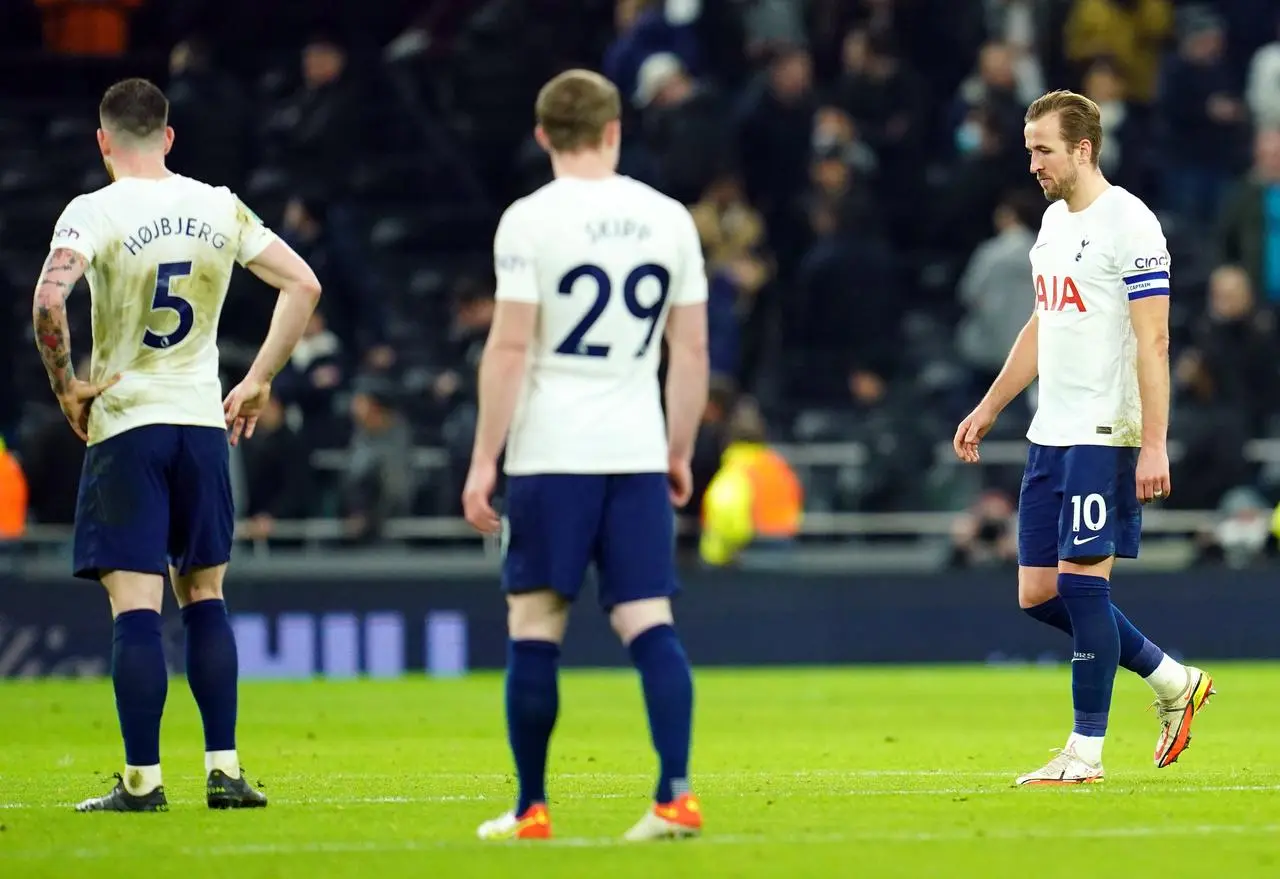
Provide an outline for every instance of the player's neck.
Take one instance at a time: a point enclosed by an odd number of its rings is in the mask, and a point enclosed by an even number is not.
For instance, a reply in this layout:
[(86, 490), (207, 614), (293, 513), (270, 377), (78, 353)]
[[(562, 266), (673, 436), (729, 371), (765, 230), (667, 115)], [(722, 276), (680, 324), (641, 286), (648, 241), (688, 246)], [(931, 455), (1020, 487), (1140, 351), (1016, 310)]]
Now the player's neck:
[(114, 180), (120, 180), (126, 178), (157, 180), (173, 176), (172, 172), (166, 167), (163, 156), (159, 156), (132, 154), (113, 154), (111, 161), (111, 170)]
[(1090, 206), (1101, 194), (1112, 186), (1105, 178), (1100, 171), (1094, 169), (1081, 174), (1074, 190), (1066, 200), (1069, 211), (1073, 213), (1084, 210)]
[(553, 173), (556, 178), (571, 178), (591, 180), (603, 180), (615, 176), (616, 170), (611, 162), (603, 155), (592, 152), (555, 155), (552, 160)]

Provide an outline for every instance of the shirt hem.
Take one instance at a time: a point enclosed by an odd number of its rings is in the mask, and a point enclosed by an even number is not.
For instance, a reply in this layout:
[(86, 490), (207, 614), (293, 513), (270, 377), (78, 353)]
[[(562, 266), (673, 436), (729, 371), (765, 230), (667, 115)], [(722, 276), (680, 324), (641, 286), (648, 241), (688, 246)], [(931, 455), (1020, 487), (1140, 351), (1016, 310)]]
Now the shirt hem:
[(526, 464), (504, 467), (504, 474), (510, 476), (545, 475), (624, 475), (654, 473), (660, 473), (665, 475), (668, 471), (666, 466), (634, 465), (618, 464), (586, 467), (580, 464)]
[(199, 427), (216, 428), (226, 430), (225, 421), (221, 420), (215, 422), (209, 419), (198, 420), (193, 417), (191, 419), (169, 418), (144, 419), (128, 423), (95, 438), (91, 437), (85, 447), (90, 447), (98, 444), (138, 428), (159, 425), (185, 427)]
[(1027, 433), (1025, 438), (1030, 442), (1043, 447), (1066, 448), (1077, 446), (1093, 446), (1127, 448), (1140, 448), (1140, 444), (1131, 444), (1113, 441), (1105, 437), (1092, 436), (1086, 439), (1078, 439), (1062, 441), (1046, 441), (1038, 438), (1031, 433)]

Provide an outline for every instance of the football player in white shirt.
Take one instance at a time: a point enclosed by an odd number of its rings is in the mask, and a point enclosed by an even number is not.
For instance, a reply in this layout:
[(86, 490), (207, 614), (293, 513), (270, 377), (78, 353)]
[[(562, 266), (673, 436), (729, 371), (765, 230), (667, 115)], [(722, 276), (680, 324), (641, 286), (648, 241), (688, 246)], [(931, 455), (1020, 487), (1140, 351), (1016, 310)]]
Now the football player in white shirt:
[[(546, 839), (552, 834), (545, 789), (545, 757), (558, 710), (557, 665), (571, 604), (579, 594), (588, 565), (597, 569), (599, 601), (639, 671), (660, 768), (654, 806), (625, 836), (632, 841), (694, 835), (701, 831), (701, 812), (688, 780), (693, 690), (690, 666), (674, 627), (670, 599), (678, 589), (674, 564), (674, 510), (691, 496), (690, 459), (708, 385), (706, 282), (700, 240), (686, 208), (633, 179), (617, 175), (621, 103), (617, 88), (597, 73), (573, 69), (548, 82), (538, 96), (536, 139), (550, 157), (556, 180), (508, 207), (495, 235), (496, 311), (480, 369), (480, 409), (471, 467), (462, 498), (467, 519), (483, 533), (503, 533), (503, 588), (508, 597), (509, 648), (506, 687), (508, 733), (520, 785), (515, 810), (479, 827), (481, 838)], [(505, 515), (501, 520), (490, 504), (505, 441)], [(669, 348), (665, 423), (657, 378), (663, 338)]]
[(1027, 437), (1031, 443), (1019, 501), (1019, 603), (1029, 615), (1074, 637), (1072, 672), (1075, 725), (1066, 745), (1045, 767), (1017, 778), (1020, 785), (1075, 784), (1102, 780), (1102, 748), (1117, 665), (1143, 676), (1154, 690), (1161, 728), (1154, 756), (1158, 768), (1172, 764), (1189, 744), (1192, 720), (1213, 692), (1211, 677), (1199, 669), (1179, 664), (1141, 634), (1111, 602), (1109, 581), (1115, 557), (1138, 556), (1142, 504), (1168, 496), (1171, 489), (1166, 442), (1169, 413), (1169, 257), (1159, 221), (1137, 197), (1107, 182), (1097, 167), (1103, 132), (1097, 105), (1078, 94), (1058, 90), (1036, 100), (1026, 113), (1025, 137), (1031, 168), (1050, 202), (1032, 251), (1034, 310), (987, 395), (957, 429), (953, 448), (962, 461), (977, 462), (980, 442), (1005, 406), (1039, 377), (1039, 404)]
[[(227, 445), (251, 434), (277, 371), (285, 364), (316, 304), (320, 289), (312, 270), (231, 193), (167, 171), (164, 161), (173, 141), (165, 94), (149, 81), (130, 78), (111, 87), (101, 100), (98, 142), (113, 183), (71, 201), (58, 220), (33, 302), (35, 338), (57, 399), (76, 433), (87, 442), (75, 521), (74, 560), (76, 576), (101, 582), (108, 592), (114, 619), (112, 678), (126, 757), (125, 771), (111, 791), (78, 804), (78, 811), (162, 811), (168, 809), (160, 769), (159, 737), (168, 677), (160, 631), (164, 576), (169, 572), (186, 631), (186, 674), (205, 726), (206, 805), (218, 809), (266, 806), (266, 798), (243, 779), (236, 750), (237, 652), (221, 591), (234, 531)], [(234, 265), (242, 264), (281, 293), (267, 338), (245, 380), (223, 400), (218, 371), (217, 325)], [(65, 300), (81, 277), (87, 275), (92, 303), (92, 363), (88, 381), (74, 376)]]

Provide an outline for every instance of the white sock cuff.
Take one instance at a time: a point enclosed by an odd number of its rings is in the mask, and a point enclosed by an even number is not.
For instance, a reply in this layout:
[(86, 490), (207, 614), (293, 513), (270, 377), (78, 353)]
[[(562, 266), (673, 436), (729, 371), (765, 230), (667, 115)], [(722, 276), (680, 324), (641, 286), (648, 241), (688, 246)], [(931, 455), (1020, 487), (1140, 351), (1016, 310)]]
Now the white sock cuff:
[(1165, 654), (1155, 670), (1149, 675), (1145, 679), (1159, 698), (1167, 700), (1174, 699), (1181, 695), (1188, 685), (1188, 677), (1186, 667), (1179, 663), (1171, 657)]
[(124, 789), (129, 793), (138, 796), (150, 793), (163, 784), (162, 779), (161, 768), (159, 764), (147, 766), (133, 766), (126, 764), (123, 776)]
[(207, 751), (205, 755), (205, 771), (207, 775), (216, 769), (221, 771), (231, 778), (238, 778), (240, 774), (240, 768), (237, 751), (233, 750)]

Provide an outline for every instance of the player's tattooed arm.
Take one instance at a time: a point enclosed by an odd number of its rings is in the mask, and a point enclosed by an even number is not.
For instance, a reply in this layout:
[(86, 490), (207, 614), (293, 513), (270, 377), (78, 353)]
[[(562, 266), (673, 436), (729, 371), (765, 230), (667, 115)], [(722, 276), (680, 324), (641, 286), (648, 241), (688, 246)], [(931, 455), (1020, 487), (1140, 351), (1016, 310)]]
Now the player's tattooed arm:
[(66, 395), (75, 379), (70, 350), (70, 335), (65, 300), (87, 269), (87, 262), (82, 254), (67, 248), (57, 248), (51, 252), (46, 260), (35, 290), (33, 306), (33, 324), (36, 343), (54, 392), (60, 398)]

